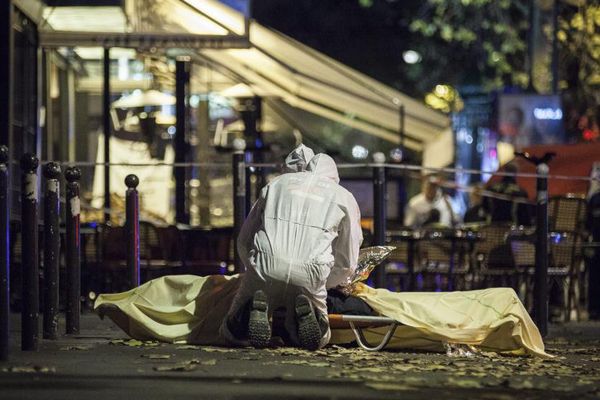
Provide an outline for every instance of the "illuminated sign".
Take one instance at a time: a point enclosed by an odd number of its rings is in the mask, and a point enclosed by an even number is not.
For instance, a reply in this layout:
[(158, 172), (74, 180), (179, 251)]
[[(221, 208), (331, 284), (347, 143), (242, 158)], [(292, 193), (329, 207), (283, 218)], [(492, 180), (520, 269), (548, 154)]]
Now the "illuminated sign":
[(559, 108), (534, 108), (533, 112), (536, 119), (541, 120), (561, 120), (563, 116), (562, 110)]

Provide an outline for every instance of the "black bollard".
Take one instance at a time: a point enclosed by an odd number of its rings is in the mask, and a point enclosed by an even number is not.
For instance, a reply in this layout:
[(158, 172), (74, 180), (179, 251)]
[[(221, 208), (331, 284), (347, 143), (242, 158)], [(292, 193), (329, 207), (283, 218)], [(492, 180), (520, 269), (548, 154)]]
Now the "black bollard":
[(536, 236), (535, 261), (533, 311), (533, 318), (543, 338), (546, 336), (548, 331), (548, 304), (549, 300), (548, 285), (548, 259), (549, 255), (548, 246), (548, 180), (549, 168), (548, 164), (556, 154), (552, 152), (546, 153), (541, 157), (537, 157), (525, 152), (515, 152), (515, 155), (522, 157), (536, 166), (536, 172), (538, 176), (536, 182), (537, 197), (536, 216)]
[(244, 157), (245, 143), (244, 139), (235, 139), (233, 145), (234, 149), (233, 158), (233, 172), (234, 226), (233, 236), (234, 240), (234, 265), (236, 273), (243, 272), (243, 264), (240, 259), (237, 249), (237, 239), (246, 216), (246, 169)]
[(58, 335), (59, 291), (59, 278), (60, 234), (59, 228), (60, 202), (60, 189), (59, 180), (61, 173), (60, 165), (54, 162), (50, 162), (44, 166), (43, 174), (46, 179), (46, 191), (44, 201), (44, 302), (43, 329), (43, 338), (48, 339), (56, 339)]
[(535, 261), (536, 259), (534, 282), (534, 319), (543, 338), (547, 335), (548, 313), (549, 294), (548, 291), (548, 180), (549, 166), (545, 163), (539, 163), (536, 168), (538, 176), (536, 184), (537, 190), (536, 225), (536, 240)]
[(37, 169), (39, 161), (35, 155), (27, 153), (21, 159), (22, 178), (21, 195), (21, 221), (22, 243), (22, 337), (21, 349), (27, 351), (36, 351), (38, 347), (39, 286), (38, 228), (38, 194)]
[(140, 241), (139, 218), (139, 206), (138, 193), (136, 189), (139, 183), (139, 179), (136, 175), (130, 174), (125, 179), (125, 183), (127, 187), (126, 194), (126, 235), (127, 247), (126, 251), (127, 257), (127, 266), (129, 273), (129, 279), (130, 287), (134, 288), (140, 285)]
[(0, 336), (0, 361), (4, 361), (8, 359), (9, 351), (9, 320), (10, 316), (9, 305), (10, 283), (10, 262), (9, 258), (10, 254), (9, 247), (9, 214), (8, 191), (8, 161), (9, 157), (8, 148), (3, 145), (0, 148), (0, 244)]
[[(374, 238), (373, 245), (385, 245), (386, 235), (386, 180), (385, 155), (379, 152), (374, 154), (374, 161), (376, 165), (373, 168), (373, 189), (374, 231)], [(375, 271), (374, 284), (379, 288), (386, 288), (386, 276), (385, 265), (381, 264)]]
[(66, 334), (78, 334), (80, 330), (81, 288), (80, 242), (80, 209), (79, 186), (78, 180), (81, 178), (81, 172), (79, 168), (75, 167), (68, 167), (65, 172), (65, 177), (67, 181), (66, 188), (66, 254), (67, 288), (66, 325)]
[(252, 181), (253, 173), (250, 167), (246, 167), (245, 170), (245, 191), (246, 189), (245, 198), (245, 216), (246, 218), (251, 208), (253, 203), (252, 186)]

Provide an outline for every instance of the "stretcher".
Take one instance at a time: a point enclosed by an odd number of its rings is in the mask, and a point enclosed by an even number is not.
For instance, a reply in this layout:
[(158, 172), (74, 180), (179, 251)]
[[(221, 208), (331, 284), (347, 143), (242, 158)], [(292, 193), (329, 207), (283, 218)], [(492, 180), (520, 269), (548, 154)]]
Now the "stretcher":
[[(383, 349), (389, 342), (399, 324), (400, 323), (392, 318), (381, 316), (367, 316), (355, 315), (333, 314), (328, 314), (330, 329), (351, 329), (355, 336), (357, 344), (362, 348), (368, 351), (378, 351)], [(384, 326), (389, 326), (388, 330), (379, 344), (375, 345), (368, 342), (364, 336), (363, 329), (383, 327)]]

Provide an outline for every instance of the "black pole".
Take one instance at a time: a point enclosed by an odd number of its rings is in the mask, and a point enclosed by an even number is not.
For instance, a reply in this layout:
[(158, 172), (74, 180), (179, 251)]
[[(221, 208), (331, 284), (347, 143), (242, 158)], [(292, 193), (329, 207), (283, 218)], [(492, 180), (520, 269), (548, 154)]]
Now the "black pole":
[(237, 239), (246, 216), (246, 169), (244, 157), (245, 143), (244, 139), (235, 139), (233, 145), (234, 149), (233, 158), (233, 180), (234, 212), (234, 264), (236, 273), (243, 272), (243, 264), (240, 259), (237, 248)]
[[(386, 245), (386, 201), (385, 197), (386, 193), (386, 178), (385, 157), (383, 153), (374, 153), (374, 159), (375, 165), (373, 168), (373, 184), (374, 236), (374, 245)], [(386, 274), (383, 263), (380, 267), (375, 270), (375, 286), (383, 289), (386, 285)]]
[(9, 351), (9, 322), (10, 314), (9, 305), (10, 283), (10, 275), (9, 216), (8, 187), (8, 163), (9, 155), (7, 146), (1, 145), (0, 148), (0, 244), (0, 340), (0, 361), (4, 361), (8, 359)]
[(559, 78), (559, 69), (558, 65), (559, 61), (558, 54), (558, 24), (559, 4), (559, 0), (554, 0), (552, 12), (552, 57), (551, 61), (552, 81), (552, 94), (558, 94)]
[(404, 154), (405, 150), (405, 109), (404, 105), (400, 105), (399, 112), (399, 122), (400, 130), (399, 128), (400, 140), (400, 149)]
[(111, 129), (110, 106), (110, 48), (104, 48), (103, 67), (103, 123), (104, 145), (104, 209), (105, 207), (104, 218), (105, 224), (110, 222), (111, 193), (110, 182), (110, 143)]
[(38, 195), (37, 174), (38, 160), (35, 155), (27, 153), (21, 159), (22, 178), (21, 197), (21, 219), (22, 241), (22, 337), (21, 349), (26, 351), (37, 350), (38, 344), (39, 287), (38, 228)]
[(138, 176), (131, 174), (125, 178), (125, 183), (127, 187), (126, 194), (126, 216), (127, 266), (129, 273), (129, 279), (130, 287), (134, 288), (140, 285), (140, 246), (139, 217), (139, 204), (137, 187), (139, 183)]
[[(186, 154), (187, 150), (186, 139), (187, 112), (186, 101), (187, 90), (190, 78), (188, 61), (176, 60), (175, 83), (176, 111), (176, 129), (174, 141), (175, 159), (175, 163), (182, 163), (186, 161)], [(188, 215), (186, 211), (186, 190), (185, 186), (186, 176), (186, 169), (183, 167), (175, 167), (174, 175), (175, 177), (175, 188), (176, 222), (186, 224), (189, 222)]]
[(78, 181), (81, 177), (81, 172), (79, 168), (75, 167), (66, 168), (65, 177), (67, 181), (66, 190), (66, 243), (67, 295), (66, 322), (66, 334), (78, 334), (80, 330), (81, 286), (80, 243), (80, 208), (79, 185)]
[(43, 328), (43, 338), (48, 339), (56, 339), (58, 335), (59, 291), (59, 265), (60, 237), (59, 226), (60, 204), (60, 193), (59, 178), (61, 174), (61, 169), (59, 164), (51, 162), (44, 166), (43, 172), (46, 179), (46, 191), (44, 201), (44, 303)]
[(246, 192), (245, 211), (245, 218), (249, 212), (251, 208), (253, 203), (252, 186), (252, 181), (253, 173), (248, 166), (247, 168), (246, 166), (245, 175), (245, 188)]
[(0, 99), (0, 144), (10, 146), (11, 135), (13, 122), (12, 123), (13, 111), (13, 79), (14, 55), (13, 20), (13, 9), (12, 0), (8, 0), (0, 2)]
[(536, 248), (535, 255), (536, 261), (534, 283), (534, 318), (542, 336), (546, 336), (547, 332), (548, 312), (548, 234), (548, 179), (549, 167), (546, 163), (541, 163), (536, 166), (536, 171), (538, 175), (537, 182), (536, 238)]

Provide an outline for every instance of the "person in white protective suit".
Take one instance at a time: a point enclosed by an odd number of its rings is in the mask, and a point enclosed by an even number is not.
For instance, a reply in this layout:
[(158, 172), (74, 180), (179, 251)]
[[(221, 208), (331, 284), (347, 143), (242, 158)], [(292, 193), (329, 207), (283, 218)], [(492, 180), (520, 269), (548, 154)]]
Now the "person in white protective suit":
[(284, 173), (264, 187), (246, 220), (238, 237), (238, 252), (247, 270), (242, 276), (240, 288), (221, 328), (221, 335), (234, 345), (250, 344), (258, 348), (268, 346), (271, 336), (269, 317), (273, 310), (283, 307), (286, 311), (285, 328), (292, 343), (305, 349), (314, 350), (327, 345), (331, 334), (327, 318), (326, 290), (344, 283), (355, 271), (362, 238), (359, 207), (352, 194), (339, 185), (339, 178), (336, 165), (332, 158), (325, 154), (316, 155), (306, 146), (301, 145), (286, 158), (286, 170), (293, 173)]

